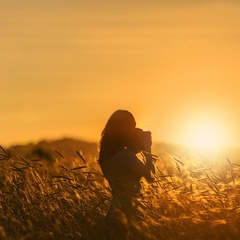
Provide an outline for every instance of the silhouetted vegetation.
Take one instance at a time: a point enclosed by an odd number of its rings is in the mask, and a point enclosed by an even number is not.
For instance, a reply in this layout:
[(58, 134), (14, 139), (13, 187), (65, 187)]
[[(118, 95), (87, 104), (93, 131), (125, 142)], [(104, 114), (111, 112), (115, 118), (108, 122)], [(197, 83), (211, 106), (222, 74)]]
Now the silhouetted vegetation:
[[(24, 146), (16, 146), (6, 150), (1, 147), (0, 152), (0, 239), (82, 239), (86, 240), (113, 239), (119, 239), (105, 224), (103, 220), (111, 198), (111, 191), (99, 168), (97, 161), (97, 144), (69, 139), (49, 142), (44, 141), (37, 144), (31, 144)], [(154, 147), (159, 156), (154, 156), (157, 168), (155, 182), (148, 184), (143, 180), (144, 195), (138, 207), (144, 217), (136, 221), (133, 226), (131, 239), (175, 239), (188, 240), (207, 239), (239, 239), (240, 233), (239, 207), (240, 199), (240, 165), (230, 159), (223, 158), (221, 163), (204, 165), (205, 163), (195, 159), (191, 161), (187, 158), (183, 160), (179, 157), (186, 149), (181, 150), (173, 149), (174, 153), (181, 152), (178, 156), (171, 154), (171, 148), (166, 151), (167, 145), (161, 144)]]

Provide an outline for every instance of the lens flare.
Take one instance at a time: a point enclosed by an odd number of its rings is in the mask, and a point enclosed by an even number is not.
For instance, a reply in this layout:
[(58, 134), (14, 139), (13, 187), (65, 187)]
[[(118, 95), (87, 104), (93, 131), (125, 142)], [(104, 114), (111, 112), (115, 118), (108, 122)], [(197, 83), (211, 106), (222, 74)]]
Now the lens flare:
[(184, 144), (198, 149), (204, 151), (219, 151), (224, 148), (229, 146), (230, 132), (227, 124), (220, 119), (215, 116), (210, 117), (192, 118), (191, 117), (191, 121), (187, 121), (184, 125), (181, 136), (182, 142)]

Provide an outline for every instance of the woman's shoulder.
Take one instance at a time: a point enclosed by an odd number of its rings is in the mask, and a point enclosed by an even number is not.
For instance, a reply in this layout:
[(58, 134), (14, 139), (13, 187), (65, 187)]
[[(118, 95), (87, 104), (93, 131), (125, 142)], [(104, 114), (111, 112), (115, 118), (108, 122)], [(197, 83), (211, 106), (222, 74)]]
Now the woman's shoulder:
[(119, 159), (119, 158), (123, 159), (130, 158), (134, 158), (136, 157), (135, 153), (130, 149), (128, 148), (124, 148), (122, 149), (115, 154), (112, 158), (113, 159)]

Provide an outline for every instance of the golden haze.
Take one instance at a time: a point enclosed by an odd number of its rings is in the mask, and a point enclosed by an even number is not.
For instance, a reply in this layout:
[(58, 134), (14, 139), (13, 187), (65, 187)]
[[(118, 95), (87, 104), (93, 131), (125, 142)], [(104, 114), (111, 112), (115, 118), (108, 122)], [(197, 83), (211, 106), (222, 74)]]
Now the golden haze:
[[(114, 1), (110, 3), (102, 1), (61, 1), (57, 4), (44, 1), (25, 1), (21, 3), (11, 0), (7, 2), (1, 1), (0, 13), (1, 19), (0, 34), (0, 84), (1, 116), (0, 120), (1, 136), (1, 144), (9, 144), (47, 138), (66, 136), (75, 136), (95, 141), (99, 139), (101, 130), (110, 114), (118, 108), (127, 109), (133, 112), (140, 127), (151, 129), (154, 139), (182, 143), (188, 143), (193, 135), (198, 139), (197, 132), (191, 130), (198, 128), (211, 129), (215, 126), (212, 134), (225, 139), (224, 143), (240, 144), (239, 86), (240, 34), (240, 5), (238, 1), (184, 1), (180, 3), (176, 1)], [(205, 138), (215, 138), (210, 136)]]

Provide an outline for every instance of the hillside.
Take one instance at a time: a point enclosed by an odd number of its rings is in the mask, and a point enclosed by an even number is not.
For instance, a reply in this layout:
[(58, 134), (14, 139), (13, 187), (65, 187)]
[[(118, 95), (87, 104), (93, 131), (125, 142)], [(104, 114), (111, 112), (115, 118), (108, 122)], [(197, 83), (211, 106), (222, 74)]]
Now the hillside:
[(67, 161), (72, 161), (77, 158), (83, 162), (81, 155), (85, 161), (90, 162), (95, 161), (98, 156), (98, 144), (93, 142), (89, 142), (82, 140), (70, 138), (61, 138), (63, 139), (49, 140), (44, 140), (37, 143), (31, 143), (24, 145), (17, 145), (9, 147), (7, 150), (10, 156), (15, 157), (20, 157), (33, 159), (37, 159), (45, 161), (48, 161), (48, 163), (53, 163), (57, 159), (61, 158)]

